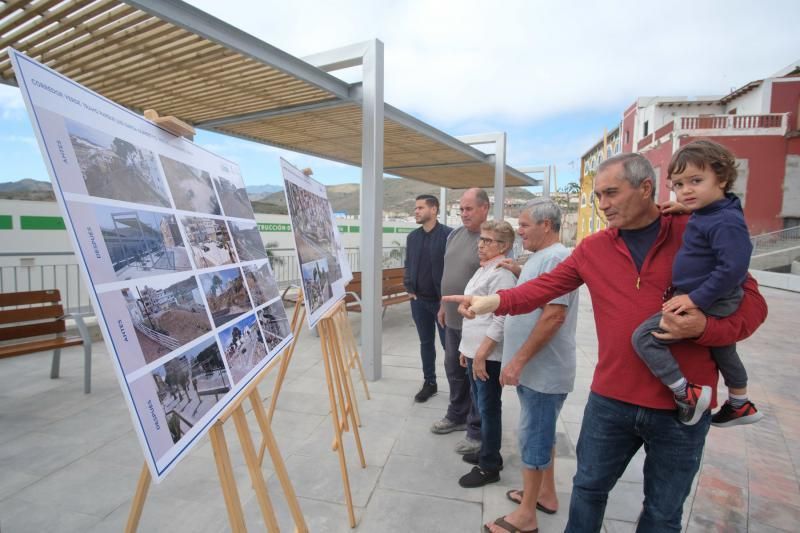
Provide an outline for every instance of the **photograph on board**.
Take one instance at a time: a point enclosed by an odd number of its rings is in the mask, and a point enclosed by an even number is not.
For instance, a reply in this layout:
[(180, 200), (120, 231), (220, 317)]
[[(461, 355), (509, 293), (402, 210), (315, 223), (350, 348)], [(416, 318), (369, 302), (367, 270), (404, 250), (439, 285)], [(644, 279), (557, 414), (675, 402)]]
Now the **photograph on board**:
[(233, 268), (198, 275), (200, 280), (215, 326), (220, 326), (233, 319), (251, 310), (252, 306), (239, 268)]
[(164, 207), (170, 207), (166, 186), (157, 166), (155, 155), (151, 151), (138, 147), (127, 141), (65, 118), (64, 122), (83, 177), (87, 192), (91, 196)]
[(278, 300), (267, 306), (257, 312), (258, 321), (266, 341), (270, 353), (287, 338), (291, 332), (290, 322), (287, 316), (282, 302)]
[(219, 266), (226, 264), (232, 264), (237, 262), (230, 235), (224, 221), (220, 220), (198, 217), (185, 216), (180, 218), (191, 249), (193, 261), (197, 269)]
[(325, 259), (331, 282), (335, 282), (341, 278), (342, 274), (337, 253), (338, 249), (334, 232), (332, 211), (328, 199), (285, 179), (285, 188), (289, 213), (291, 218), (295, 241), (300, 263), (304, 264), (321, 259)]
[(256, 314), (251, 314), (231, 326), (220, 331), (219, 335), (223, 348), (224, 355), (229, 367), (233, 381), (236, 384), (265, 358), (268, 352), (262, 335), (257, 323)]
[(191, 266), (175, 217), (170, 214), (108, 206), (94, 205), (93, 211), (109, 256), (112, 268), (118, 280), (127, 280), (175, 272), (190, 270)]
[(211, 338), (188, 350), (183, 354), (170, 360), (152, 372), (152, 376), (155, 383), (159, 401), (163, 409), (172, 441), (176, 444), (231, 388), (231, 382), (222, 360), (216, 339)]
[(214, 176), (213, 181), (217, 191), (224, 215), (232, 217), (251, 219), (255, 218), (251, 203), (246, 190), (245, 185), (241, 177), (237, 176)]
[(163, 278), (154, 278), (142, 283), (121, 290), (145, 362), (150, 363), (212, 330), (199, 286), (192, 274), (183, 280), (162, 282)]
[(177, 209), (199, 212), (216, 215), (222, 215), (211, 181), (209, 173), (163, 155), (159, 157)]
[(267, 258), (266, 249), (255, 221), (251, 223), (238, 221), (229, 221), (228, 222), (240, 261), (247, 261)]
[(328, 266), (327, 259), (323, 258), (318, 260), (307, 263), (301, 265), (301, 273), (302, 281), (306, 303), (313, 315), (321, 306), (333, 298), (333, 293)]
[(259, 264), (247, 265), (242, 266), (253, 303), (257, 307), (266, 303), (280, 295), (279, 290), (268, 261)]

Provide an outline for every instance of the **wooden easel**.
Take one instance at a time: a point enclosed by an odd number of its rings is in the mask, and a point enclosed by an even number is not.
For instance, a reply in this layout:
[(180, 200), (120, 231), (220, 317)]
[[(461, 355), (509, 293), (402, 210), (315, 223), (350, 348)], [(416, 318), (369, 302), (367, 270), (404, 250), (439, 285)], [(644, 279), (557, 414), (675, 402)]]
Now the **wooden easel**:
[[(268, 449), (295, 524), (295, 531), (307, 533), (308, 529), (287, 471), (270, 426), (272, 416), (268, 417), (259, 396), (257, 386), (271, 367), (268, 367), (252, 380), (218, 418), (209, 430), (209, 434), (222, 490), (232, 530), (237, 533), (246, 531), (245, 521), (222, 424), (232, 417), (256, 494), (268, 531), (277, 533), (280, 529), (271, 502), (261, 468), (264, 449)], [(137, 530), (152, 478), (148, 467), (145, 462), (139, 478), (124, 532), (132, 533)], [(174, 117), (160, 117), (157, 111), (149, 109), (143, 113), (146, 118), (174, 134), (192, 140), (195, 134), (194, 128)], [(248, 398), (251, 402), (262, 434), (262, 452), (256, 454), (242, 403)], [(283, 369), (283, 360), (288, 358), (285, 350), (280, 363)]]
[(348, 367), (345, 363), (343, 344), (340, 328), (341, 320), (347, 320), (344, 302), (340, 301), (320, 319), (317, 325), (319, 329), (322, 352), (331, 407), (331, 413), (334, 430), (333, 448), (338, 454), (348, 512), (350, 527), (355, 527), (356, 523), (343, 442), (343, 433), (352, 429), (362, 469), (367, 468), (356, 417), (355, 404), (355, 397)]
[[(277, 377), (275, 382), (268, 412), (268, 421), (272, 422), (278, 399), (296, 344), (302, 331), (306, 313), (302, 292), (300, 292), (296, 303), (291, 322), (291, 329), (293, 333), (293, 339), (291, 343), (285, 350), (281, 360)], [(358, 346), (347, 316), (346, 308), (343, 304), (340, 311), (337, 307), (336, 320), (339, 325), (340, 337), (343, 345), (343, 350), (346, 355), (346, 367), (351, 368), (357, 368), (359, 372), (367, 400), (371, 399), (369, 392), (363, 367), (359, 353)], [(347, 372), (347, 380), (351, 389), (354, 390), (351, 375)], [(356, 402), (354, 407), (359, 427), (361, 424)], [(263, 442), (259, 454), (259, 459), (263, 458), (265, 447)]]
[[(237, 533), (246, 531), (243, 511), (223, 430), (223, 424), (232, 416), (242, 448), (244, 456), (268, 532), (280, 532), (280, 530), (267, 489), (261, 468), (261, 462), (256, 453), (242, 403), (249, 397), (262, 434), (264, 444), (268, 450), (288, 504), (295, 524), (295, 531), (304, 533), (308, 530), (295, 493), (269, 423), (265, 408), (258, 394), (257, 385), (270, 369), (266, 369), (243, 389), (237, 398), (220, 416), (210, 429), (209, 434), (222, 490), (232, 531)], [(139, 478), (125, 530), (126, 533), (134, 533), (137, 529), (151, 481), (151, 476), (148, 466), (144, 464)]]
[[(340, 301), (325, 314), (317, 323), (322, 350), (322, 355), (325, 368), (334, 433), (332, 450), (338, 452), (350, 526), (355, 527), (356, 523), (343, 444), (343, 433), (352, 429), (355, 439), (362, 468), (367, 468), (358, 427), (361, 425), (350, 369), (355, 367), (359, 369), (365, 392), (369, 400), (369, 393), (355, 338), (349, 324), (344, 301)], [(291, 345), (287, 347), (284, 353), (274, 387), (267, 418), (270, 423), (276, 407), (278, 397), (298, 338), (303, 326), (306, 312), (301, 293), (294, 311), (291, 324), (294, 337)], [(266, 443), (262, 443), (259, 459), (263, 458)]]

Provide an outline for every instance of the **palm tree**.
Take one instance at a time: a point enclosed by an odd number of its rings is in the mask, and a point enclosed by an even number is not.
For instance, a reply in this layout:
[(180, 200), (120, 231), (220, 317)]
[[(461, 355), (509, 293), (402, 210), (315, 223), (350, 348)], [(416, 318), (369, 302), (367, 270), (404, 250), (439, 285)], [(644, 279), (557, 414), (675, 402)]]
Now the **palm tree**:
[(285, 258), (276, 255), (273, 249), (278, 248), (278, 243), (275, 241), (271, 241), (266, 243), (265, 247), (265, 251), (270, 264), (274, 270), (274, 266), (283, 266), (285, 262)]

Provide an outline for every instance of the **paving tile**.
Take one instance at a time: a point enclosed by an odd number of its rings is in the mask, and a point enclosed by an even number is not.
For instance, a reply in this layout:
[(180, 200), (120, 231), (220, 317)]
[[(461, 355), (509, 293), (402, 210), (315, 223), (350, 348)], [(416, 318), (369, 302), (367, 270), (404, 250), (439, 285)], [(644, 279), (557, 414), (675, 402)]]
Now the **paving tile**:
[(94, 515), (102, 518), (110, 513), (123, 502), (132, 496), (140, 470), (134, 468), (100, 463), (84, 459), (75, 462), (51, 475), (46, 477), (18, 492), (15, 498), (33, 503), (46, 502), (65, 511)]
[(443, 531), (477, 531), (481, 518), (481, 504), (427, 495), (389, 490), (382, 487), (377, 489), (359, 525), (358, 530), (367, 532), (392, 531), (426, 532)]
[(606, 509), (605, 518), (611, 520), (616, 520), (630, 522), (635, 522), (638, 518), (642, 509), (642, 504), (644, 497), (642, 483), (635, 483), (618, 481), (609, 495)]
[(0, 502), (0, 530), (11, 532), (38, 532), (53, 531), (83, 533), (93, 527), (100, 521), (99, 517), (53, 506), (50, 502), (32, 502), (17, 498), (8, 498)]
[(0, 476), (0, 501), (13, 496), (18, 492), (33, 483), (39, 480), (39, 476), (18, 470), (12, 467), (3, 467), (2, 472), (2, 476)]
[(449, 461), (440, 461), (435, 458), (420, 456), (414, 457), (392, 454), (380, 477), (379, 486), (382, 488), (472, 502), (482, 502), (483, 488), (467, 489), (459, 486), (458, 479), (469, 471), (471, 467), (465, 463), (456, 455)]
[[(345, 503), (343, 483), (338, 456), (334, 452), (311, 459), (308, 457), (297, 455), (289, 457), (286, 461), (286, 466), (298, 496), (334, 503)], [(347, 469), (354, 506), (365, 507), (378, 481), (382, 470), (372, 465), (362, 469), (356, 461), (348, 461)]]

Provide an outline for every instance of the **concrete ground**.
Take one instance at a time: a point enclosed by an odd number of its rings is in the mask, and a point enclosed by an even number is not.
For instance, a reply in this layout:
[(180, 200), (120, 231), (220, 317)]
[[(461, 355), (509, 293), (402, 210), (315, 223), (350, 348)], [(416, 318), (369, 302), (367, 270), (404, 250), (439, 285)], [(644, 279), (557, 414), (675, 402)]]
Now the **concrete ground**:
[[(120, 531), (124, 527), (143, 458), (103, 343), (94, 344), (93, 393), (83, 395), (80, 349), (62, 354), (62, 378), (50, 381), (48, 353), (0, 360), (0, 529), (3, 533), (53, 531)], [(440, 393), (425, 404), (414, 404), (412, 398), (421, 384), (416, 333), (407, 306), (390, 307), (384, 321), (384, 378), (369, 385), (372, 400), (358, 393), (363, 426), (360, 430), (368, 467), (360, 469), (351, 436), (345, 442), (359, 532), (480, 531), (481, 524), (514, 509), (504, 492), (521, 484), (515, 429), (519, 410), (514, 390), (504, 391), (504, 469), (501, 482), (477, 489), (462, 489), (456, 480), (470, 469), (452, 449), (463, 434), (433, 435), (427, 428), (446, 411), (447, 395), (441, 356), (437, 362)], [(770, 306), (770, 318), (755, 336), (740, 345), (751, 379), (751, 395), (767, 416), (758, 425), (711, 430), (701, 470), (684, 508), (685, 531), (797, 531), (800, 523), (800, 367), (795, 360), (799, 350), (791, 332), (800, 311), (800, 294), (763, 288)], [(302, 334), (281, 396), (273, 426), (310, 531), (349, 531), (337, 455), (330, 450), (332, 428), (318, 338)], [(161, 484), (151, 486), (139, 531), (200, 532), (229, 530), (210, 445), (206, 437)], [(576, 461), (574, 452), (596, 356), (596, 342), (590, 302), (584, 290), (580, 308), (577, 380), (558, 421), (557, 484), (561, 501), (558, 514), (538, 516), (541, 532), (564, 530)], [(607, 532), (633, 531), (641, 507), (643, 454), (637, 455), (611, 494), (605, 517)], [(250, 531), (265, 529), (232, 424), (227, 424), (226, 433)], [(292, 531), (293, 523), (268, 459), (263, 467), (282, 530)], [(263, 397), (271, 396), (273, 371), (259, 388)], [(251, 429), (258, 435), (251, 412)]]

